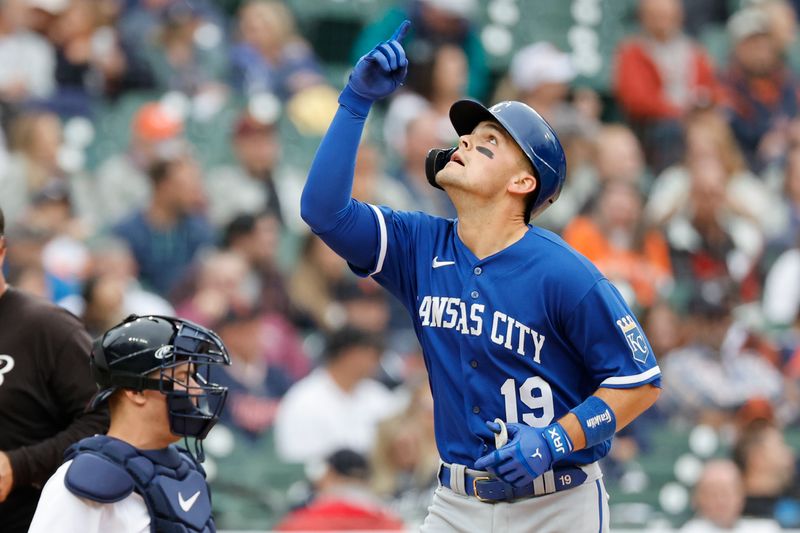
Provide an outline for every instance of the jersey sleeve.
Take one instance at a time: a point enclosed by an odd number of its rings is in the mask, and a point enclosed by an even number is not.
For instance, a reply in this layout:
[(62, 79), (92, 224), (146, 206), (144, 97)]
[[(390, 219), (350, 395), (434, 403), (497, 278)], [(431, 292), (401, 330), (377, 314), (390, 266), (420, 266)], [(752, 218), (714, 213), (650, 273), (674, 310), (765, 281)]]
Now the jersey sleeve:
[(146, 533), (150, 531), (150, 518), (144, 501), (136, 494), (132, 494), (123, 500), (113, 504), (101, 504), (75, 495), (67, 489), (64, 479), (71, 460), (61, 466), (45, 485), (29, 529), (29, 533), (76, 532), (87, 533), (104, 533), (112, 531), (120, 533)]
[(600, 279), (591, 287), (572, 312), (566, 324), (566, 334), (578, 353), (583, 356), (585, 365), (591, 377), (593, 388), (605, 387), (610, 388), (634, 388), (648, 383), (661, 387), (661, 373), (654, 354), (641, 326), (616, 288), (607, 279)]
[(350, 268), (357, 274), (363, 277), (371, 276), (408, 307), (415, 307), (414, 300), (415, 289), (414, 276), (419, 249), (434, 241), (438, 225), (429, 223), (434, 220), (444, 220), (419, 212), (395, 211), (388, 207), (370, 205), (378, 231), (378, 235), (373, 252), (374, 259), (370, 269), (361, 269), (351, 263)]

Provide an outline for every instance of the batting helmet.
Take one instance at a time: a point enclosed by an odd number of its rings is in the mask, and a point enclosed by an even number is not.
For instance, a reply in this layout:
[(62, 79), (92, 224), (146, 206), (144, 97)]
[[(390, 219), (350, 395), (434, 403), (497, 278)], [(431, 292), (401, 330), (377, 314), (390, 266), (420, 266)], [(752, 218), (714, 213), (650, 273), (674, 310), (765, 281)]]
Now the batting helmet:
[[(562, 146), (551, 126), (534, 110), (526, 104), (515, 101), (505, 101), (488, 108), (473, 100), (459, 100), (452, 105), (449, 112), (450, 119), (459, 136), (470, 134), (481, 121), (489, 121), (498, 122), (516, 142), (533, 166), (538, 182), (535, 199), (527, 206), (526, 219), (532, 214), (538, 214), (558, 198), (566, 178), (566, 157)], [(429, 152), (426, 162), (426, 172), (429, 182), (437, 188), (442, 188), (435, 182), (435, 175), (449, 160), (456, 149), (434, 149)]]
[[(210, 370), (212, 365), (230, 365), (230, 358), (222, 342), (214, 332), (186, 320), (162, 316), (143, 316), (131, 315), (122, 322), (108, 330), (102, 337), (96, 340), (91, 355), (91, 367), (99, 391), (92, 400), (91, 408), (106, 400), (116, 389), (157, 390), (166, 396), (170, 428), (173, 434), (202, 440), (217, 421), (225, 402), (228, 389), (211, 382)], [(193, 383), (180, 383), (175, 376), (175, 368), (188, 363)]]

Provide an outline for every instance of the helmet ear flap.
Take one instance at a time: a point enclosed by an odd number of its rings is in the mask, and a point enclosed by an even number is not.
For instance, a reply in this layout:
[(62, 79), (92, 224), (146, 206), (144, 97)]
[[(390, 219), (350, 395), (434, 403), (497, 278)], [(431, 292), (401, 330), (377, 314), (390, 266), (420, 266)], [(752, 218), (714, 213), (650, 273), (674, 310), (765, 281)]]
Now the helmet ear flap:
[(450, 160), (457, 147), (442, 149), (435, 148), (430, 150), (426, 156), (425, 165), (426, 176), (430, 184), (434, 187), (440, 189), (444, 190), (436, 181), (436, 175)]

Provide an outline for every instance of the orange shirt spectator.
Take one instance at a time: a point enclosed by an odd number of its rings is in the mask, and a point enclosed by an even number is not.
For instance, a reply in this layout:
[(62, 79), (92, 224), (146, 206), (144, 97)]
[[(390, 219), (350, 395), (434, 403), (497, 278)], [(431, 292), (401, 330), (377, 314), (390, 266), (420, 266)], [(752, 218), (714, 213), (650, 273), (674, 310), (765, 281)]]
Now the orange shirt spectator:
[(563, 237), (568, 243), (594, 263), (603, 274), (618, 286), (625, 295), (625, 284), (633, 293), (637, 306), (648, 309), (657, 299), (660, 288), (671, 280), (672, 271), (667, 243), (658, 230), (642, 230), (641, 213), (641, 196), (631, 185), (621, 182), (610, 182), (604, 189), (593, 215), (576, 217), (564, 230)]

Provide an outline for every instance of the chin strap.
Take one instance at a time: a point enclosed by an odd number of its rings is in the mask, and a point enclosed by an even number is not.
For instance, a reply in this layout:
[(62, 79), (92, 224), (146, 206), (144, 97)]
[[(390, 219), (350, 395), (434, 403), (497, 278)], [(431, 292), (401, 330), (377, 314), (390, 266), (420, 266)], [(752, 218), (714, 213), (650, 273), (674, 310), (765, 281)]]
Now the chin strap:
[(457, 146), (452, 148), (440, 149), (431, 149), (426, 156), (425, 167), (426, 175), (429, 183), (434, 187), (443, 190), (441, 186), (436, 183), (436, 174), (449, 162), (452, 155), (457, 150)]

